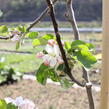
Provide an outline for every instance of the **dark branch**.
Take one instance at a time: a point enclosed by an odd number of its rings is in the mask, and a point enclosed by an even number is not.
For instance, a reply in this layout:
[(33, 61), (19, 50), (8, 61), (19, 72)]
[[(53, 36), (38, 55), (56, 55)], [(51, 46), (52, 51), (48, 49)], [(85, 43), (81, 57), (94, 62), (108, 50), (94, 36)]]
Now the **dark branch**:
[(52, 21), (55, 33), (57, 42), (61, 52), (62, 57), (64, 61), (67, 71), (68, 72), (66, 72), (68, 76), (69, 76), (72, 81), (83, 87), (84, 87), (84, 85), (77, 81), (73, 76), (71, 72), (71, 70), (68, 63), (65, 52), (62, 45), (61, 39), (58, 28), (58, 25), (55, 17), (53, 5), (51, 1), (52, 0), (46, 0), (48, 4), (49, 9), (49, 13)]
[[(31, 24), (30, 25), (27, 29), (28, 32), (32, 27), (33, 27), (40, 21), (45, 17), (49, 10), (49, 8), (47, 7), (36, 20)], [(56, 0), (54, 0), (53, 3), (54, 4), (58, 1)]]
[(9, 36), (5, 37), (4, 36), (0, 36), (0, 39), (5, 40), (7, 40), (13, 38), (13, 36)]
[[(32, 24), (29, 24), (31, 25), (27, 28), (27, 32), (28, 31), (33, 27), (40, 21), (45, 17), (49, 10), (48, 6), (41, 14), (38, 18), (36, 18), (35, 22), (34, 20)], [(0, 36), (0, 39), (7, 40), (13, 38), (13, 36), (8, 36), (6, 37)], [(54, 4), (58, 1), (56, 0), (54, 0), (53, 3)]]

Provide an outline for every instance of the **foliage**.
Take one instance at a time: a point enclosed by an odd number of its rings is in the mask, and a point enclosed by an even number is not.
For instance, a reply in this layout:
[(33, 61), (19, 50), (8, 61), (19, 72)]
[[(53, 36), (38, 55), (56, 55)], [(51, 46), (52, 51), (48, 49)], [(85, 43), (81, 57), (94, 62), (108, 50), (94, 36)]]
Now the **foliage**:
[[(0, 103), (0, 109), (34, 109), (35, 107), (35, 105), (31, 100), (27, 99), (22, 99), (24, 98), (20, 96), (20, 97), (15, 98), (17, 99), (13, 99), (9, 97), (8, 97), (3, 100), (1, 98)], [(38, 109), (37, 107), (36, 109)]]
[[(41, 58), (43, 61), (39, 68), (38, 69), (36, 73), (36, 77), (39, 83), (43, 84), (44, 86), (46, 83), (48, 78), (49, 78), (53, 81), (58, 82), (60, 82), (61, 85), (65, 87), (70, 87), (74, 83), (70, 82), (70, 80), (66, 75), (67, 71), (63, 60), (62, 57), (60, 50), (56, 41), (56, 37), (51, 34), (46, 34), (43, 36), (39, 36), (41, 35), (37, 32), (31, 32), (27, 31), (26, 27), (21, 25), (13, 29), (9, 30), (7, 26), (3, 25), (4, 26), (0, 26), (0, 32), (3, 33), (7, 33), (11, 36), (10, 37), (12, 36), (12, 41), (16, 41), (16, 49), (19, 49), (20, 45), (21, 45), (24, 38), (28, 38), (32, 39), (32, 42), (33, 48), (44, 45), (45, 47), (42, 52), (37, 53), (37, 58)], [(73, 68), (77, 63), (84, 67), (86, 69), (90, 69), (97, 61), (94, 55), (93, 56), (94, 47), (92, 44), (88, 43), (85, 42), (80, 40), (75, 40), (77, 41), (70, 42), (66, 41), (62, 41), (62, 45), (66, 51), (66, 55), (68, 59), (68, 63), (71, 68), (73, 69)], [(16, 74), (14, 70), (11, 68), (7, 70), (13, 75), (14, 74)]]
[(6, 103), (6, 101), (4, 100), (0, 100), (0, 109), (18, 109), (17, 106), (13, 105), (15, 104), (10, 103)]
[(14, 70), (13, 68), (6, 65), (6, 62), (4, 57), (1, 57), (0, 60), (0, 84), (7, 82), (8, 84), (8, 82), (12, 82), (18, 80), (20, 80), (23, 74), (19, 72)]

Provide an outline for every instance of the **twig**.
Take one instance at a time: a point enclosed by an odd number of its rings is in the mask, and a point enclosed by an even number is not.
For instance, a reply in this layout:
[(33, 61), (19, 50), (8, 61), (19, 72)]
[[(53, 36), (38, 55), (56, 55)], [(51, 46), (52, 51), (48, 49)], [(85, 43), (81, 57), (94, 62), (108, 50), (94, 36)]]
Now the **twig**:
[[(40, 21), (45, 17), (49, 10), (49, 8), (47, 7), (36, 20), (31, 24), (30, 25), (27, 29), (28, 32), (32, 27), (33, 27)], [(58, 1), (56, 0), (54, 0), (53, 3), (54, 4)]]
[(66, 72), (70, 79), (74, 82), (83, 87), (84, 87), (84, 85), (77, 81), (73, 76), (71, 72), (71, 70), (68, 63), (64, 49), (62, 45), (61, 39), (58, 28), (58, 25), (55, 17), (53, 5), (51, 0), (46, 0), (49, 8), (49, 12), (53, 25), (56, 37), (56, 38), (59, 48), (61, 52), (62, 57), (64, 61), (67, 71), (68, 72)]
[(69, 19), (68, 20), (71, 24), (74, 31), (74, 35), (75, 37), (74, 36), (75, 40), (79, 40), (80, 38), (79, 32), (76, 21), (73, 8), (72, 5), (73, 0), (67, 0), (67, 6), (68, 14), (65, 16)]
[[(41, 14), (38, 18), (36, 18), (35, 22), (34, 20), (32, 24), (29, 24), (31, 25), (27, 28), (27, 32), (28, 31), (33, 27), (40, 21), (43, 19), (48, 12), (49, 10), (48, 6)], [(8, 36), (6, 37), (0, 36), (0, 39), (7, 40), (13, 38), (13, 36)], [(56, 0), (54, 0), (53, 3), (54, 4), (58, 1)], [(25, 35), (24, 34), (24, 36), (25, 36)]]
[(9, 36), (5, 37), (4, 36), (0, 36), (0, 39), (7, 40), (13, 38), (13, 36)]
[[(80, 36), (76, 22), (74, 12), (72, 5), (73, 0), (67, 0), (67, 5), (68, 13), (68, 17), (67, 15), (68, 20), (71, 24), (74, 31), (74, 34), (75, 40), (80, 40)], [(86, 87), (85, 85), (86, 89), (89, 103), (89, 108), (91, 109), (95, 109), (94, 104), (94, 102), (92, 94), (92, 84), (91, 84), (88, 76), (88, 72), (86, 71), (84, 67), (82, 67), (83, 71), (83, 77), (86, 81)]]

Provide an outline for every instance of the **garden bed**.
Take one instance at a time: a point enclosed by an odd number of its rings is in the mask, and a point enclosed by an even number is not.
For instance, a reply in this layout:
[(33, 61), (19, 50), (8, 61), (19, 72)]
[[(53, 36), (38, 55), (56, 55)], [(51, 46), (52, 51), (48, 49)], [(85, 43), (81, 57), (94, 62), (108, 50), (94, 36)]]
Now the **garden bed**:
[[(85, 90), (86, 89), (76, 88), (65, 89), (60, 86), (52, 84), (48, 84), (45, 86), (40, 85), (40, 84), (35, 81), (29, 80), (23, 80), (16, 83), (9, 85), (5, 85), (0, 87), (0, 98), (10, 97), (15, 98), (19, 96), (23, 96), (25, 98), (30, 98), (28, 99), (33, 100), (39, 109), (88, 109), (88, 105), (87, 96)], [(96, 109), (99, 109), (99, 92), (97, 92), (93, 91), (94, 99), (95, 101)]]

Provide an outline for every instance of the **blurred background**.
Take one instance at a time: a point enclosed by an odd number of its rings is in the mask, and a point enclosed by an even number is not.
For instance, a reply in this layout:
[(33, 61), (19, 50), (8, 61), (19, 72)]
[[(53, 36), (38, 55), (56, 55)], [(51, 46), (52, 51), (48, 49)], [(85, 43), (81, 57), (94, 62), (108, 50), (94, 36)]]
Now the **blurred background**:
[[(17, 22), (22, 21), (26, 22), (24, 21), (31, 21), (33, 20), (40, 15), (41, 12), (45, 9), (46, 5), (46, 4), (45, 0), (0, 0), (0, 8), (4, 13), (3, 17), (0, 20), (0, 21), (5, 22), (9, 21), (13, 22), (11, 21)], [(100, 22), (102, 18), (102, 0), (74, 0), (73, 4), (75, 12), (75, 14), (77, 21), (98, 21)], [(66, 11), (66, 7), (65, 2), (64, 0), (60, 0), (60, 4), (59, 2), (55, 7), (56, 10), (58, 10), (56, 13), (57, 19), (60, 21), (64, 21), (66, 20), (64, 16), (64, 14)], [(43, 20), (45, 21), (49, 21), (49, 20), (48, 16), (47, 18)]]
[[(88, 104), (87, 97), (83, 90), (75, 89), (76, 90), (68, 89), (70, 90), (65, 90), (61, 88), (54, 85), (55, 86), (48, 85), (45, 87), (43, 87), (35, 82), (28, 80), (30, 81), (26, 81), (22, 81), (17, 83), (7, 87), (8, 88), (4, 87), (6, 86), (0, 87), (0, 97), (3, 98), (9, 96), (15, 97), (21, 95), (23, 96), (31, 99), (43, 109), (73, 109), (71, 108), (78, 109), (88, 109)], [(101, 54), (102, 48), (101, 50), (102, 40), (102, 0), (73, 0), (73, 5), (77, 22), (77, 24), (79, 28), (81, 39), (82, 40), (87, 41), (85, 42), (93, 43), (95, 47), (95, 51), (94, 54), (95, 54), (97, 59), (98, 59), (98, 63), (89, 71), (89, 74), (91, 81), (94, 85), (99, 87), (100, 83), (101, 69)], [(20, 24), (23, 25), (29, 26), (44, 10), (47, 7), (46, 0), (0, 0), (0, 9), (3, 13), (3, 15), (0, 19), (0, 25), (4, 25), (4, 24), (10, 27), (15, 27)], [(42, 50), (43, 46), (38, 47), (34, 49), (32, 45), (32, 40), (27, 38), (23, 41), (26, 43), (22, 45), (19, 50), (16, 51), (15, 46), (15, 42), (13, 42), (9, 40), (0, 40), (0, 57), (5, 57), (6, 61), (5, 63), (9, 66), (11, 66), (23, 74), (35, 75), (35, 72), (39, 66), (42, 62), (41, 60), (36, 58), (36, 53)], [(55, 4), (56, 16), (59, 25), (60, 33), (63, 40), (73, 41), (74, 39), (72, 29), (70, 23), (66, 20), (65, 16), (66, 8), (65, 0), (60, 0), (60, 3)], [(54, 34), (53, 29), (52, 23), (49, 16), (45, 16), (43, 20), (34, 26), (35, 27), (30, 30), (33, 31), (37, 31), (41, 34), (39, 35), (42, 36), (48, 33)], [(81, 70), (80, 66), (77, 65), (73, 71), (73, 72), (76, 78), (81, 80)], [(97, 109), (98, 109), (99, 103), (99, 92), (94, 92), (94, 96)], [(32, 91), (31, 95), (30, 93), (30, 88)], [(69, 102), (69, 104), (67, 100), (71, 101)], [(82, 94), (83, 96), (80, 95)]]

